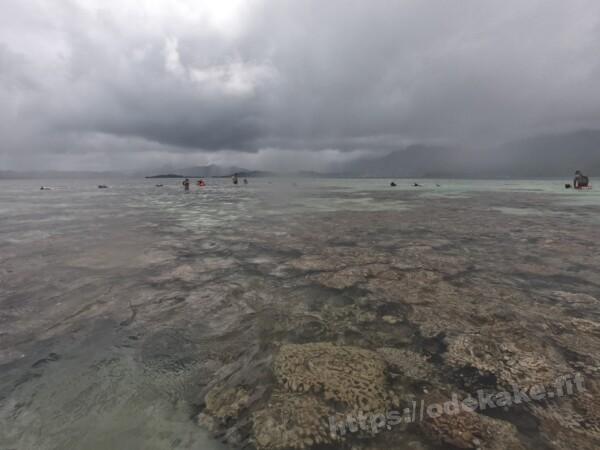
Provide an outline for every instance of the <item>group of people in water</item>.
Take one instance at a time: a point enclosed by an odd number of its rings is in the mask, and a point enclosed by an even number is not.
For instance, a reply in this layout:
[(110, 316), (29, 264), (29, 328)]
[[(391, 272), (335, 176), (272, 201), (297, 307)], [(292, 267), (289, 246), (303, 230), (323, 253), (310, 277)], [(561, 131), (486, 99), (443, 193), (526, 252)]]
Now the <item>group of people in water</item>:
[[(591, 185), (589, 181), (589, 176), (583, 175), (581, 171), (577, 170), (575, 173), (575, 177), (572, 184), (565, 184), (565, 188), (568, 189), (572, 188), (580, 190), (583, 189), (591, 189)], [(391, 187), (395, 187), (398, 185), (393, 181), (389, 183)], [(423, 186), (416, 182), (411, 186), (416, 187), (421, 187)], [(438, 184), (436, 184), (436, 187), (442, 187)]]
[[(395, 187), (398, 185), (393, 181), (389, 183), (391, 187)], [(422, 185), (415, 182), (414, 184), (413, 182), (413, 187), (422, 187)], [(441, 187), (441, 185), (436, 183), (436, 187)]]
[[(565, 184), (566, 189), (574, 188), (579, 190), (584, 189), (591, 189), (591, 185), (588, 176), (582, 174), (581, 170), (577, 170), (572, 184)], [(190, 188), (190, 181), (188, 177), (182, 183), (185, 192), (189, 192)], [(232, 182), (235, 186), (239, 183), (238, 174), (234, 173), (232, 176)], [(198, 187), (202, 187), (206, 186), (206, 182), (201, 178), (196, 183)], [(102, 184), (97, 186), (100, 189), (105, 189), (109, 186)], [(51, 190), (51, 188), (46, 186), (41, 186), (40, 190)], [(395, 187), (398, 185), (393, 181), (389, 183), (391, 187)], [(423, 186), (415, 182), (412, 187), (421, 187)], [(247, 185), (249, 181), (245, 178), (243, 178), (243, 184)], [(156, 187), (163, 187), (163, 184), (157, 184)], [(441, 187), (438, 183), (435, 187)]]
[[(190, 187), (190, 181), (187, 177), (182, 183), (183, 187), (184, 187), (184, 191), (189, 191)], [(197, 183), (198, 186), (201, 187), (205, 186), (206, 184), (203, 179), (199, 179)]]
[[(234, 173), (233, 177), (232, 175), (232, 183), (235, 185), (239, 184), (238, 183), (238, 177), (237, 173)], [(244, 184), (248, 184), (248, 180), (245, 178), (244, 177), (243, 182)]]
[[(186, 178), (182, 183), (185, 192), (189, 192), (190, 188), (190, 182), (189, 178)], [(238, 175), (236, 172), (232, 177), (232, 183), (235, 185), (239, 184), (238, 183)], [(206, 186), (206, 182), (202, 179), (200, 179), (196, 182), (197, 186), (202, 187)], [(248, 184), (248, 180), (245, 178), (243, 178), (243, 182), (246, 186)]]

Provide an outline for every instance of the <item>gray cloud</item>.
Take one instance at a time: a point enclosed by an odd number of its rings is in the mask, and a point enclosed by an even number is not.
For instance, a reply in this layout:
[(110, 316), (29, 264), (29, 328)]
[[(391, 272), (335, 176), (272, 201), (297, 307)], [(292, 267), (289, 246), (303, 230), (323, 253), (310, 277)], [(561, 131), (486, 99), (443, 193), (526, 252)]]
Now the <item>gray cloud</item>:
[(256, 165), (302, 164), (302, 154), (322, 152), (326, 161), (372, 152), (386, 152), (414, 142), (446, 143), (478, 148), (537, 133), (587, 127), (600, 129), (600, 64), (597, 47), (600, 37), (600, 5), (592, 0), (558, 1), (529, 0), (440, 2), (428, 1), (296, 1), (274, 0), (200, 2), (184, 0), (169, 2), (72, 0), (59, 2), (4, 0), (0, 26), (1, 163), (5, 166), (128, 168), (145, 162), (241, 160)]

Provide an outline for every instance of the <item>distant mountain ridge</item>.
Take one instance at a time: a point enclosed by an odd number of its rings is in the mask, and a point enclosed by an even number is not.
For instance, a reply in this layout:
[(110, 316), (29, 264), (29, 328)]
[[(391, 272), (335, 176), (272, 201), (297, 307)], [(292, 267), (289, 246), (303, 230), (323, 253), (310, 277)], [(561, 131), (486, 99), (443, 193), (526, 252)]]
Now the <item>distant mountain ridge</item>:
[(378, 158), (365, 157), (347, 163), (334, 172), (340, 174), (367, 177), (397, 177), (424, 176), (430, 172), (443, 169), (447, 171), (462, 171), (462, 166), (456, 163), (456, 155), (460, 150), (453, 148), (447, 148), (439, 146), (412, 145), (402, 150), (395, 151)]
[(182, 177), (197, 178), (220, 177), (230, 176), (235, 173), (248, 173), (253, 171), (237, 166), (223, 166), (214, 164), (203, 166), (195, 166), (180, 168), (174, 168), (170, 166), (148, 170), (141, 172), (136, 172), (136, 175), (142, 175), (148, 178), (173, 178)]
[(59, 171), (55, 170), (45, 171), (35, 171), (31, 170), (25, 171), (0, 171), (0, 179), (84, 179), (111, 178), (122, 177), (123, 173), (112, 171)]
[(236, 166), (223, 166), (212, 164), (211, 165), (190, 167), (172, 170), (172, 173), (180, 174), (186, 177), (218, 177), (229, 176), (235, 173), (250, 172), (250, 170)]
[(236, 173), (241, 177), (292, 176), (321, 177), (386, 177), (491, 178), (571, 177), (576, 169), (590, 176), (600, 176), (600, 130), (585, 129), (567, 133), (541, 135), (510, 142), (492, 149), (475, 149), (417, 144), (380, 156), (365, 157), (332, 166), (323, 167), (322, 171), (299, 171), (284, 174), (258, 170), (249, 170), (240, 166), (212, 164), (175, 169), (171, 166), (136, 172), (48, 171), (0, 171), (0, 179), (33, 178), (90, 178), (126, 176), (166, 177), (179, 176), (194, 178), (201, 177), (226, 177)]
[(593, 175), (600, 175), (600, 130), (581, 130), (563, 134), (544, 135), (511, 142), (501, 147), (497, 153), (499, 161), (496, 161), (497, 170), (504, 173), (510, 172), (518, 175), (539, 176), (559, 176), (566, 173), (572, 174), (576, 170), (581, 170), (585, 173)]
[(145, 178), (149, 179), (166, 178), (185, 178), (185, 176), (177, 174), (159, 174), (155, 175), (147, 176)]
[(600, 130), (581, 130), (570, 133), (538, 136), (511, 142), (494, 149), (482, 150), (473, 150), (440, 146), (412, 145), (377, 158), (363, 158), (349, 162), (334, 170), (339, 175), (366, 177), (483, 177), (554, 177), (571, 176), (577, 169), (591, 175), (600, 175)]

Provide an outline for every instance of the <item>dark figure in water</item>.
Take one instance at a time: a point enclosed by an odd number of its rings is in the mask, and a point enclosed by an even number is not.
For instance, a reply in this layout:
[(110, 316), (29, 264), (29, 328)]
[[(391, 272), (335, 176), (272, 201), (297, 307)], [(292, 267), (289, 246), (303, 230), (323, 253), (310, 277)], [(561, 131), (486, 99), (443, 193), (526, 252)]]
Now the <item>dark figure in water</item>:
[(238, 183), (238, 178), (237, 173), (234, 173), (233, 177), (232, 175), (232, 181), (234, 185), (237, 185)]
[(589, 183), (589, 181), (588, 177), (582, 174), (578, 169), (575, 173), (575, 177), (573, 183), (573, 185), (575, 189), (579, 189), (584, 187), (588, 187)]
[(243, 182), (246, 186), (248, 184), (248, 180), (245, 178), (244, 177)]
[(187, 177), (182, 183), (182, 184), (184, 187), (184, 191), (189, 191), (190, 183), (189, 179)]
[(395, 182), (392, 181), (390, 184), (391, 187), (396, 187), (397, 186)]
[(413, 186), (416, 187), (421, 187), (421, 185), (417, 183), (414, 183)]

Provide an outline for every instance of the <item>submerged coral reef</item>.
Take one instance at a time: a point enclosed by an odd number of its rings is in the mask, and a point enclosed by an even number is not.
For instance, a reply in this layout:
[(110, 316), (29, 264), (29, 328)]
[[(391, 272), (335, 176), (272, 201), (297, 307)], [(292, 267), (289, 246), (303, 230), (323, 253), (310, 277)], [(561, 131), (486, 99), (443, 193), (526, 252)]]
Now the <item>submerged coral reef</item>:
[[(441, 221), (422, 221), (426, 213), (417, 207), (407, 215), (388, 212), (372, 212), (362, 217), (343, 213), (314, 215), (285, 223), (285, 236), (254, 230), (253, 243), (262, 247), (277, 246), (280, 255), (275, 272), (294, 287), (296, 300), (279, 303), (276, 295), (260, 308), (261, 341), (272, 356), (262, 369), (270, 374), (257, 384), (262, 387), (260, 399), (247, 407), (246, 418), (238, 418), (238, 425), (247, 421), (245, 444), (264, 450), (312, 448), (325, 444), (338, 448), (403, 448), (404, 439), (408, 448), (479, 448), (483, 449), (568, 448), (575, 441), (581, 449), (600, 446), (595, 390), (600, 359), (600, 305), (597, 294), (600, 280), (590, 266), (600, 261), (589, 245), (600, 233), (586, 224), (576, 240), (565, 231), (566, 222), (552, 215), (553, 227), (548, 227), (523, 215), (509, 217), (504, 213), (486, 208), (483, 195), (466, 210), (458, 201), (432, 201)], [(418, 402), (447, 401), (455, 394), (463, 398), (538, 385), (552, 388), (562, 376), (571, 376), (584, 373), (589, 392), (572, 392), (559, 398), (513, 404), (499, 403), (496, 408), (428, 417), (379, 430), (359, 429), (356, 433), (332, 434), (328, 418), (342, 421), (350, 415), (400, 413)], [(523, 204), (536, 201), (533, 195), (519, 200)], [(586, 267), (579, 264), (582, 257), (590, 263)], [(264, 274), (273, 275), (273, 266)]]
[[(156, 196), (143, 189), (111, 190), (118, 200), (102, 195), (56, 197), (55, 217), (66, 217), (74, 210), (78, 216), (48, 231), (44, 221), (30, 220), (25, 230), (20, 212), (0, 224), (13, 241), (2, 241), (0, 276), (0, 365), (0, 448), (208, 448), (206, 433), (231, 448), (266, 450), (503, 449), (600, 449), (600, 300), (599, 205), (567, 204), (561, 196), (506, 187), (446, 195), (440, 190), (362, 189), (360, 180), (344, 187), (308, 182), (289, 191), (268, 183), (261, 189), (216, 189), (208, 195), (181, 195), (179, 189)], [(436, 415), (426, 408), (481, 396), (486, 401), (472, 412), (454, 406)], [(490, 401), (491, 396), (518, 389), (530, 395), (526, 402)], [(561, 394), (537, 400), (531, 395), (533, 385)], [(580, 374), (584, 390), (575, 385), (574, 375)]]

